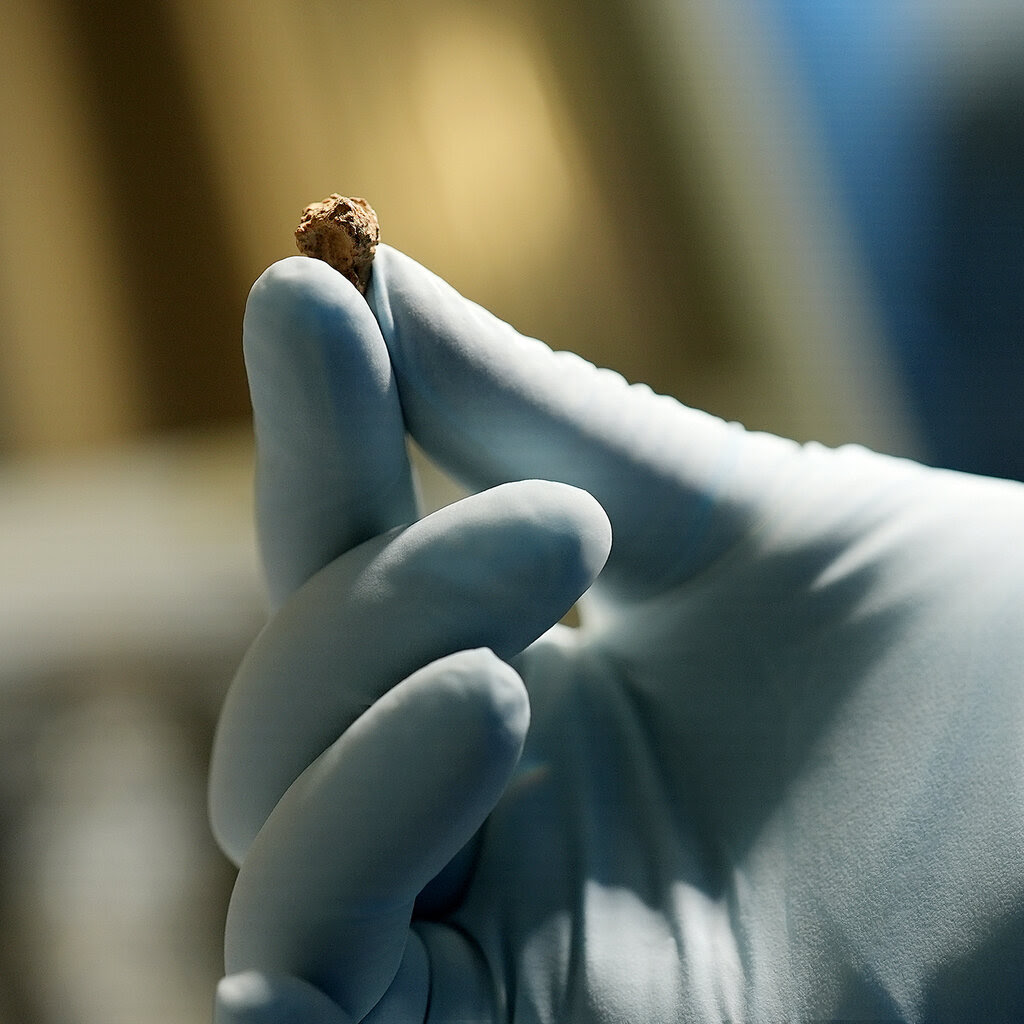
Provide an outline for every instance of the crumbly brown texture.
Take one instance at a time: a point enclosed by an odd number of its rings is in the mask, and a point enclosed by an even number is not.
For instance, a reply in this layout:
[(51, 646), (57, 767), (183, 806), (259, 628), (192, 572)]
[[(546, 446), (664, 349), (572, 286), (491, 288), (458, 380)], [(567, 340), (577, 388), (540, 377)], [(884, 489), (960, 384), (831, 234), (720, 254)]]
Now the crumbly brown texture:
[(322, 260), (333, 267), (354, 284), (361, 293), (365, 293), (376, 248), (380, 238), (379, 225), (375, 212), (364, 198), (347, 197), (334, 193), (322, 201), (311, 204), (305, 208), (295, 234), (298, 250), (305, 255)]

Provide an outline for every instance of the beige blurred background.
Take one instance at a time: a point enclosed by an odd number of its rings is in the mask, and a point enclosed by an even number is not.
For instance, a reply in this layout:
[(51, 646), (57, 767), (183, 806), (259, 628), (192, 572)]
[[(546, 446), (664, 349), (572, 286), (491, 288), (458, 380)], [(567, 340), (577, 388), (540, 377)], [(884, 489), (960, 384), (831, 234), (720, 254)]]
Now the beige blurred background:
[[(243, 422), (247, 400), (237, 343), (247, 286), (268, 262), (292, 252), (291, 234), (303, 204), (335, 190), (368, 195), (380, 213), (385, 237), (521, 327), (701, 406), (785, 433), (891, 442), (892, 424), (865, 415), (872, 354), (841, 353), (841, 334), (869, 343), (870, 325), (850, 267), (841, 265), (841, 224), (829, 222), (829, 198), (807, 145), (779, 51), (749, 12), (723, 3), (590, 3), (569, 12), (538, 2), (255, 0), (244, 5), (178, 0), (138, 4), (65, 0), (3, 2), (0, 229), (0, 436), (9, 454), (66, 453), (165, 431)], [(852, 358), (860, 363), (857, 377), (835, 371)]]
[(206, 1020), (219, 963), (219, 931), (232, 875), (207, 837), (202, 787), (212, 722), (235, 663), (263, 617), (249, 518), (250, 440), (239, 327), (248, 286), (268, 263), (292, 252), (292, 233), (303, 205), (334, 190), (370, 198), (387, 239), (523, 330), (747, 426), (831, 442), (855, 440), (900, 453), (915, 448), (875, 340), (874, 316), (787, 74), (785, 51), (738, 1), (598, 1), (565, 7), (530, 0), (491, 5), (453, 0), (152, 0), (0, 0), (0, 556), (4, 571), (0, 638), (0, 1024), (183, 1024)]

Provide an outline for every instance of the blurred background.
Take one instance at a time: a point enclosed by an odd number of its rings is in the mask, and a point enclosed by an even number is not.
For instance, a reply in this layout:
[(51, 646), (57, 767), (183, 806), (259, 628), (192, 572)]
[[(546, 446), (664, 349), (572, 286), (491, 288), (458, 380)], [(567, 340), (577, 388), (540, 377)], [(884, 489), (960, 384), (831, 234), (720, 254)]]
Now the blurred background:
[[(1024, 360), (1018, 338), (1024, 276), (1024, 10), (1017, 0), (598, 0), (565, 7), (533, 0), (486, 4), (457, 0), (161, 0), (0, 0), (0, 756), (0, 1024), (183, 1024), (208, 1020), (231, 872), (206, 835), (204, 780), (212, 723), (235, 664), (265, 615), (250, 523), (251, 444), (239, 329), (247, 289), (267, 264), (289, 253), (302, 206), (335, 190), (369, 198), (386, 238), (521, 329), (749, 427), (835, 444), (850, 441), (956, 468), (1024, 478)], [(446, 483), (422, 467), (433, 501), (446, 501)]]

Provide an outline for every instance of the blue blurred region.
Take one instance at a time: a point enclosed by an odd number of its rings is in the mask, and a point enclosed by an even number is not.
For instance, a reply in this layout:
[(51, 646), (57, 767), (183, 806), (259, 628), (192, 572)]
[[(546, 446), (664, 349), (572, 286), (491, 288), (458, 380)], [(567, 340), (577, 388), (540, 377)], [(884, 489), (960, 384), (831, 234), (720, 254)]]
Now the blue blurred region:
[(985, 5), (891, 0), (757, 0), (776, 21), (794, 59), (797, 84), (805, 93), (835, 186), (863, 259), (899, 373), (931, 461), (949, 467), (1024, 480), (1024, 316), (1024, 33), (1000, 31), (1000, 23), (977, 24)]

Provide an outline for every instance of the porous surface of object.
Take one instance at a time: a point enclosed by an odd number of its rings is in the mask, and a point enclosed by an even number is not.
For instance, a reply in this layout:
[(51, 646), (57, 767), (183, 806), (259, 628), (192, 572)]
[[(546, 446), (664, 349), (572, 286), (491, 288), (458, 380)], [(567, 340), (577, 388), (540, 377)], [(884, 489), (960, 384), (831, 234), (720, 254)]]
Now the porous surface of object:
[(376, 248), (380, 238), (379, 225), (375, 212), (366, 200), (358, 197), (347, 197), (334, 193), (322, 201), (311, 204), (305, 208), (295, 234), (298, 249), (302, 254), (325, 261), (353, 283), (361, 293), (365, 293)]

